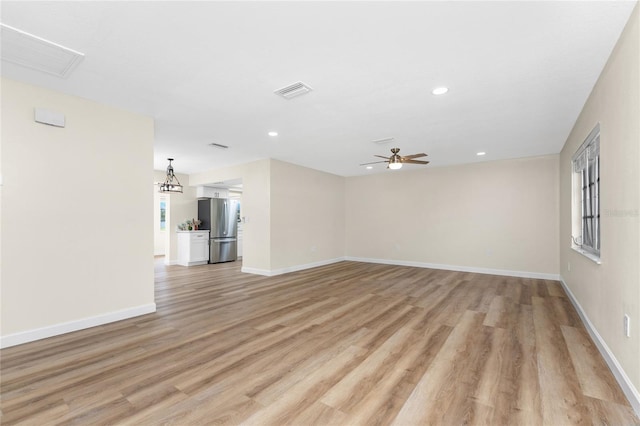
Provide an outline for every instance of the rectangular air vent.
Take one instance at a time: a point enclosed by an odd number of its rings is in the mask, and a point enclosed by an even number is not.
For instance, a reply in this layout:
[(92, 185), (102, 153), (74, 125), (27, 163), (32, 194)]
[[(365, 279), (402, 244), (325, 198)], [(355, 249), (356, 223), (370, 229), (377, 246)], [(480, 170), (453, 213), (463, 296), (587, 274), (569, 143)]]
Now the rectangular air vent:
[(395, 139), (392, 137), (388, 138), (385, 138), (371, 141), (373, 142), (372, 143), (380, 145), (385, 144), (386, 144), (393, 141)]
[(295, 83), (277, 90), (274, 93), (283, 97), (286, 99), (290, 99), (308, 93), (313, 89), (309, 86), (304, 83), (300, 82)]
[(4, 24), (0, 24), (1, 36), (1, 56), (2, 60), (39, 71), (54, 75), (65, 79), (84, 58), (84, 54), (33, 35), (22, 31)]
[(52, 111), (47, 109), (41, 108), (34, 108), (34, 119), (36, 122), (53, 126), (65, 128), (65, 118), (64, 114)]
[(227, 149), (230, 147), (228, 146), (216, 143), (211, 143), (208, 145), (217, 148), (223, 149)]

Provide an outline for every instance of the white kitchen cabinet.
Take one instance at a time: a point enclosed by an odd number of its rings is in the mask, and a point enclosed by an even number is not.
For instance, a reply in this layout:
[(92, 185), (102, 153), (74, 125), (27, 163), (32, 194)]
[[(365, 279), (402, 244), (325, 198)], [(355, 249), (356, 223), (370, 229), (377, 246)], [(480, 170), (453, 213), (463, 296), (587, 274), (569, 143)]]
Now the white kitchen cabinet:
[(199, 265), (208, 263), (209, 257), (209, 231), (177, 231), (178, 235), (178, 265), (187, 266)]
[(196, 189), (196, 198), (229, 198), (229, 190), (225, 188), (210, 187), (202, 186), (198, 186)]

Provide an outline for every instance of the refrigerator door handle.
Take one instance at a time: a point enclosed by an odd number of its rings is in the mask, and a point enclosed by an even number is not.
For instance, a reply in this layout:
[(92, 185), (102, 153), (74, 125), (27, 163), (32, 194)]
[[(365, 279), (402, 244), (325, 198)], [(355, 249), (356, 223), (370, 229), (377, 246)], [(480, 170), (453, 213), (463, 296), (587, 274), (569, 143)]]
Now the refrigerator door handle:
[[(225, 200), (223, 203), (224, 207), (222, 216), (223, 222), (225, 225), (227, 222), (227, 203)], [(226, 224), (225, 227), (223, 231), (223, 234), (227, 235)]]
[(215, 243), (222, 243), (235, 242), (238, 240), (235, 238), (227, 238), (223, 239), (213, 239), (212, 241)]

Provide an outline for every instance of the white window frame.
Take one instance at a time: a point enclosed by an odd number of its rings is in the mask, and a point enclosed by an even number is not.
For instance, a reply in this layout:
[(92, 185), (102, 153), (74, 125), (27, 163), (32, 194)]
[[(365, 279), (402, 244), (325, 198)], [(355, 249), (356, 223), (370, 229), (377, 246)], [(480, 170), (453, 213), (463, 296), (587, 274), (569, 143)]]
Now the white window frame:
[(600, 127), (598, 123), (572, 157), (572, 248), (595, 262), (600, 264), (601, 246), (600, 203)]

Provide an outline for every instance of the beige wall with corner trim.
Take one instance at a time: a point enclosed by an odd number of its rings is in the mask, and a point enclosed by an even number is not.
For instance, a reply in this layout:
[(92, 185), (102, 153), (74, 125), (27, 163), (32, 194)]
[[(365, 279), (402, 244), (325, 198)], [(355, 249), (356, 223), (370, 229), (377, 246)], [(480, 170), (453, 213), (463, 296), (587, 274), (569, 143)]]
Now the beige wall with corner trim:
[(302, 265), (320, 264), (343, 259), (344, 254), (345, 212), (345, 199), (344, 194), (345, 178), (335, 175), (272, 159), (271, 164), (271, 270), (284, 270)]
[[(154, 310), (152, 196), (149, 185), (153, 177), (153, 119), (83, 99), (2, 78), (2, 194), (1, 241), (2, 245), (1, 332), (3, 346), (19, 340), (26, 335), (40, 337), (51, 327), (94, 324), (100, 320), (112, 320), (119, 315), (131, 315)], [(66, 115), (66, 128), (59, 128), (34, 122), (34, 107), (46, 108)]]
[[(561, 276), (597, 332), (621, 366), (635, 388), (637, 397), (640, 386), (640, 154), (640, 6), (637, 5), (565, 144), (560, 157), (560, 254)], [(601, 266), (571, 248), (571, 158), (597, 123), (600, 123)], [(624, 337), (623, 318), (625, 313), (631, 317), (631, 337)]]

